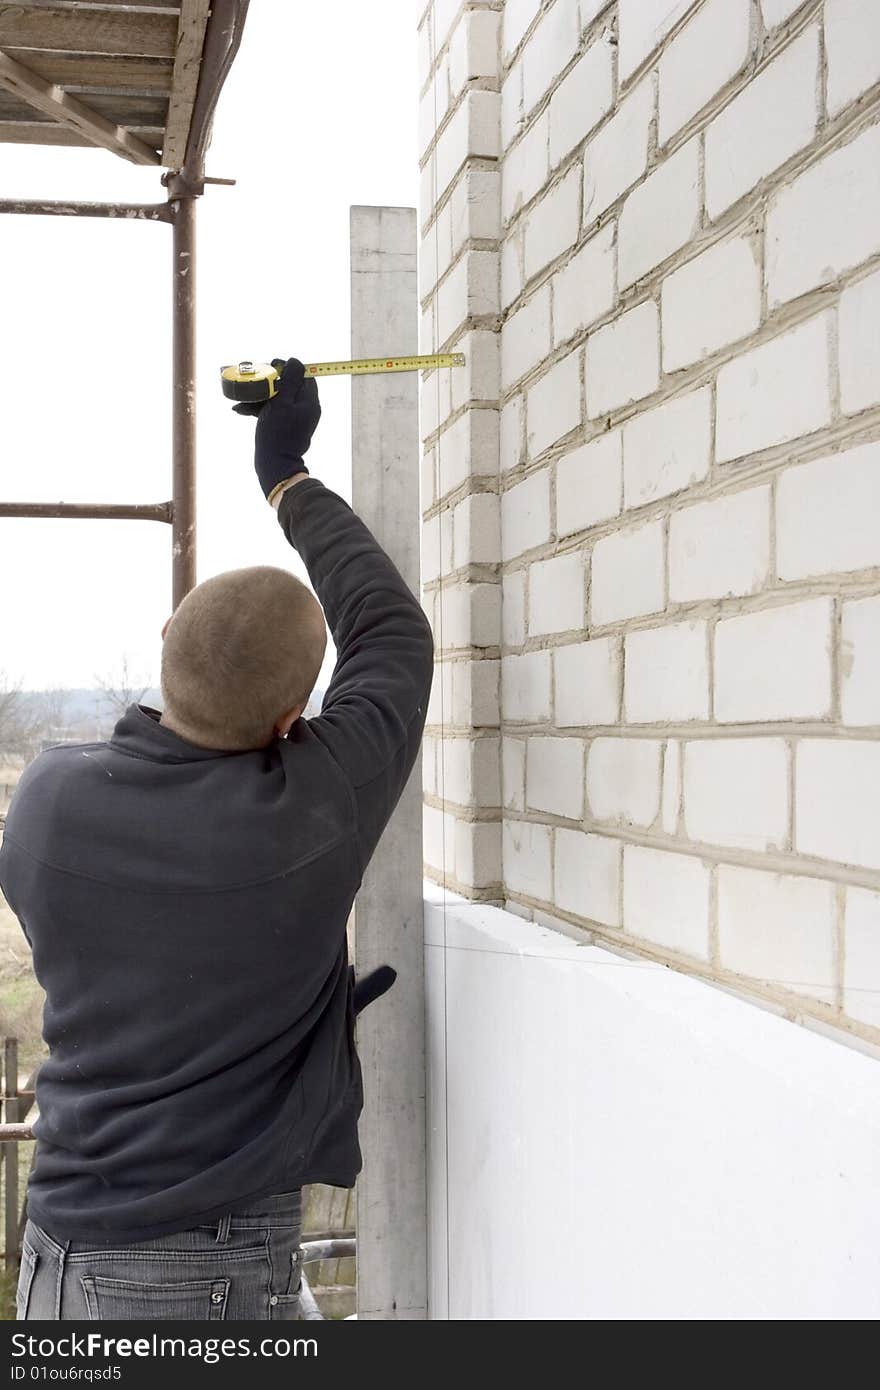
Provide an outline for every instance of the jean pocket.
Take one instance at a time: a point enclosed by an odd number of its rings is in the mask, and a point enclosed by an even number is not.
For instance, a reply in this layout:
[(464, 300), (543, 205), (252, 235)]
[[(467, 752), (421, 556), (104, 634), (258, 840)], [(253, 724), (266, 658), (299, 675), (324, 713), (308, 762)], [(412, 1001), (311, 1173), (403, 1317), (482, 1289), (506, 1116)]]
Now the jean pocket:
[(128, 1320), (164, 1320), (207, 1321), (225, 1319), (230, 1279), (210, 1279), (173, 1283), (149, 1283), (91, 1275), (80, 1278), (90, 1320), (99, 1321)]
[(16, 1320), (26, 1320), (28, 1316), (31, 1292), (39, 1258), (38, 1254), (26, 1238), (23, 1244), (21, 1264), (16, 1294)]

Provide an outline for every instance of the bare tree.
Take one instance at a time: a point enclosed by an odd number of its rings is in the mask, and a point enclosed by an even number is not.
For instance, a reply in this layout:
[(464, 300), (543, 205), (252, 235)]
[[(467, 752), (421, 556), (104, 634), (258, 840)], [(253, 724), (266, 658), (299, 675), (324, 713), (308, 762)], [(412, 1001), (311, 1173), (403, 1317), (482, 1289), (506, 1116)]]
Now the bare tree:
[(128, 654), (124, 653), (121, 660), (121, 667), (117, 678), (94, 676), (96, 687), (101, 690), (107, 702), (117, 716), (121, 716), (132, 703), (139, 703), (151, 686), (149, 679), (144, 683), (130, 671)]

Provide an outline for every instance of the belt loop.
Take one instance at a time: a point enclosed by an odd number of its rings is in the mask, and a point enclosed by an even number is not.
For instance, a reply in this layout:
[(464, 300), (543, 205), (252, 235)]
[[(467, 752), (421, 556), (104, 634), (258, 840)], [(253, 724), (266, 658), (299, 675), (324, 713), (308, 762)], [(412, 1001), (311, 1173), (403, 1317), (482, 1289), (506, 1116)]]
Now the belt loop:
[(223, 1244), (228, 1243), (230, 1237), (231, 1223), (232, 1217), (230, 1212), (221, 1218), (218, 1224), (216, 1243)]

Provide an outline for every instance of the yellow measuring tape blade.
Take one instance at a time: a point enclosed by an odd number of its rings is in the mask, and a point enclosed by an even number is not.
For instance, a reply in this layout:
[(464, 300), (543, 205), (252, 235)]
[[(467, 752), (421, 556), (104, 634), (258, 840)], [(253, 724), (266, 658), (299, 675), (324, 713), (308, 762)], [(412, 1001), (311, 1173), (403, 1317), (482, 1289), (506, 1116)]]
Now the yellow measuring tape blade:
[(465, 364), (465, 355), (461, 353), (443, 353), (435, 354), (365, 359), (307, 364), (305, 368), (305, 376), (321, 376), (343, 374), (374, 374), (392, 372), (402, 372), (461, 366)]

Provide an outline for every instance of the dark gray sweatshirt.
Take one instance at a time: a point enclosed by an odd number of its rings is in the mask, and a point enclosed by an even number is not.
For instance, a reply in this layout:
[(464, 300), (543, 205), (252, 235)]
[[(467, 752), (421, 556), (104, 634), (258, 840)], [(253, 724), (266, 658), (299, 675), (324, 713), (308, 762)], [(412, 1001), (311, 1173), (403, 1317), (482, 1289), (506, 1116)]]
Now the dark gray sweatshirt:
[(424, 725), (434, 657), (430, 629), (419, 604), (371, 534), (341, 499), (310, 477), (283, 495), (278, 520), (307, 565), (339, 654), (320, 717), (296, 722), (289, 736), (255, 752), (225, 753), (195, 747), (160, 724), (155, 710), (130, 706), (109, 742), (51, 748), (28, 766), (12, 802), (0, 853), (0, 886), (32, 946), (35, 972), (46, 993), (44, 1034), (50, 1053), (37, 1078), (37, 1157), (29, 1188), (29, 1215), (55, 1238), (129, 1243), (192, 1227), (254, 1198), (312, 1182), (351, 1186), (361, 1166), (356, 1127), (363, 1093), (355, 1046), (345, 927), (362, 875), (412, 769)]

